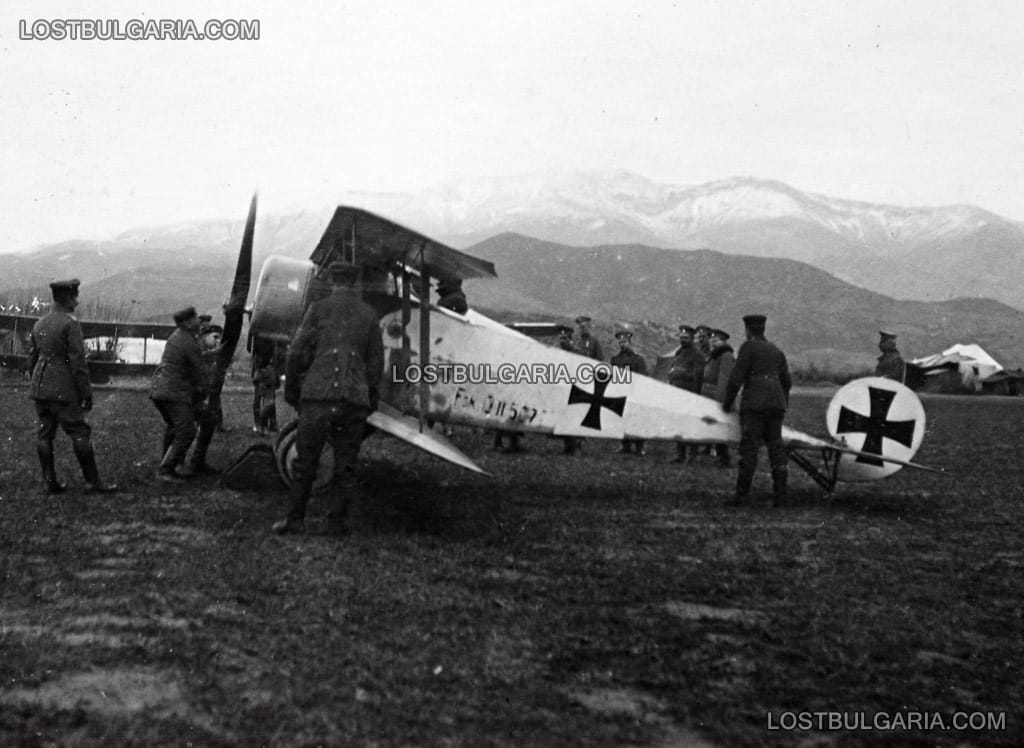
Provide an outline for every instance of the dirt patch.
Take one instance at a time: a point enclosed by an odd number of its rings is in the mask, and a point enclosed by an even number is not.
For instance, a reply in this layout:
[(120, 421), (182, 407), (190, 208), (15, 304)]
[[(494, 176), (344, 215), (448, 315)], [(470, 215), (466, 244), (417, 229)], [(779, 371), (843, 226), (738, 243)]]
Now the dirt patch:
[(568, 696), (588, 709), (599, 714), (613, 716), (626, 716), (638, 720), (659, 721), (665, 709), (664, 705), (657, 699), (632, 689), (600, 688), (587, 690), (569, 690)]
[(732, 608), (723, 608), (697, 603), (677, 601), (671, 601), (666, 603), (664, 607), (670, 614), (682, 620), (691, 621), (711, 620), (741, 623), (747, 625), (757, 625), (763, 622), (765, 617), (761, 612)]
[(0, 699), (7, 703), (23, 703), (64, 710), (80, 708), (107, 716), (127, 715), (147, 709), (157, 709), (165, 713), (186, 711), (182, 689), (173, 673), (142, 667), (108, 670), (98, 670), (69, 674), (57, 680), (45, 682), (37, 688), (22, 688), (0, 693)]

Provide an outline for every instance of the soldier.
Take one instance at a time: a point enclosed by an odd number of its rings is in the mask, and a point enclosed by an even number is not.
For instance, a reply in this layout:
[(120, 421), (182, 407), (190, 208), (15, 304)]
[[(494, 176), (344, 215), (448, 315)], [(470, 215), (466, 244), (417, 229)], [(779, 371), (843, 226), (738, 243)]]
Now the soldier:
[(696, 346), (704, 358), (705, 362), (709, 359), (711, 352), (710, 337), (713, 329), (707, 325), (702, 324), (695, 327), (694, 340)]
[(212, 415), (204, 403), (208, 390), (208, 375), (197, 338), (201, 323), (193, 306), (174, 313), (173, 318), (177, 328), (168, 339), (159, 365), (154, 373), (151, 385), (150, 397), (165, 423), (162, 458), (157, 475), (160, 480), (175, 482), (190, 476), (179, 473), (177, 468), (184, 463), (190, 446), (196, 437), (197, 420), (204, 420), (198, 443), (189, 464), (192, 473), (209, 471), (204, 460), (214, 426)]
[(260, 395), (260, 408), (258, 433), (263, 436), (277, 431), (276, 408), (276, 394), (279, 384), (278, 375), (272, 359), (265, 362), (256, 371), (253, 376), (253, 383)]
[[(628, 328), (624, 326), (615, 332), (615, 338), (621, 349), (610, 361), (611, 365), (624, 368), (634, 373), (644, 375), (648, 374), (645, 360), (632, 347), (633, 332)], [(646, 455), (644, 440), (624, 438), (620, 448), (620, 453), (628, 454), (632, 452), (640, 456)]]
[[(558, 345), (560, 349), (575, 353), (580, 353), (573, 336), (573, 328), (568, 325), (558, 325), (559, 337)], [(582, 446), (582, 439), (578, 437), (566, 436), (562, 437), (563, 445), (563, 454), (572, 455), (576, 453)]]
[(462, 280), (457, 279), (439, 279), (437, 289), (439, 297), (437, 304), (438, 306), (463, 315), (467, 313), (468, 309), (468, 304), (466, 296), (462, 288)]
[(93, 401), (81, 327), (73, 313), (78, 304), (79, 279), (50, 283), (53, 300), (52, 311), (36, 322), (30, 334), (28, 366), (31, 373), (30, 398), (35, 401), (37, 420), (37, 452), (48, 494), (60, 494), (67, 488), (56, 477), (53, 441), (59, 426), (72, 441), (73, 450), (82, 470), (86, 483), (86, 493), (104, 493), (116, 491), (116, 486), (104, 484), (99, 475), (91, 438), (91, 429), (83, 415), (92, 409)]
[(567, 325), (558, 325), (559, 337), (558, 344), (561, 349), (573, 352), (578, 352), (573, 337), (573, 330), (571, 326)]
[(746, 341), (740, 347), (735, 365), (729, 380), (722, 405), (725, 412), (731, 412), (734, 400), (742, 387), (743, 393), (740, 410), (741, 433), (739, 469), (735, 497), (728, 503), (739, 503), (747, 499), (755, 471), (760, 442), (765, 441), (772, 470), (774, 506), (781, 505), (786, 500), (787, 476), (787, 456), (782, 436), (782, 428), (791, 386), (791, 380), (785, 354), (764, 337), (766, 319), (765, 315), (748, 315), (743, 318), (746, 328)]
[[(703, 380), (704, 360), (702, 355), (693, 342), (695, 328), (685, 324), (679, 326), (679, 334), (680, 346), (672, 360), (668, 374), (668, 382), (673, 386), (695, 393), (700, 393)], [(683, 463), (687, 462), (687, 445), (682, 442), (677, 442), (677, 455), (676, 462)]]
[(308, 308), (290, 347), (286, 366), (285, 400), (299, 411), (293, 481), (289, 495), (290, 509), (287, 518), (273, 524), (273, 532), (280, 534), (304, 532), (304, 518), (323, 446), (329, 438), (334, 455), (333, 498), (327, 515), (328, 531), (344, 535), (350, 500), (356, 489), (355, 469), (367, 418), (377, 407), (384, 366), (383, 344), (377, 313), (352, 290), (358, 276), (358, 266), (339, 262), (331, 265), (330, 272), (335, 288), (330, 296), (314, 303)]
[[(724, 401), (725, 394), (730, 376), (735, 364), (735, 357), (732, 349), (728, 342), (730, 335), (719, 329), (712, 329), (708, 338), (710, 354), (704, 369), (701, 394), (720, 403)], [(719, 466), (725, 468), (730, 467), (729, 448), (727, 444), (715, 444), (714, 448)]]
[(580, 332), (579, 339), (576, 346), (576, 352), (593, 359), (600, 361), (604, 360), (603, 352), (599, 343), (591, 334), (591, 320), (590, 316), (580, 315), (575, 320)]
[(889, 378), (899, 382), (903, 382), (905, 373), (905, 363), (896, 346), (897, 335), (880, 330), (879, 350), (883, 353), (878, 359), (875, 371), (875, 376)]

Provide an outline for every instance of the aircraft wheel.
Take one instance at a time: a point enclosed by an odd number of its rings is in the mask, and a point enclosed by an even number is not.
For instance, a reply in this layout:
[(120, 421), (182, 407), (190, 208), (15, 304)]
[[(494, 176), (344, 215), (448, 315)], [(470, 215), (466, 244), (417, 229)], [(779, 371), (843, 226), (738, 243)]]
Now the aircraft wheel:
[[(297, 454), (296, 442), (298, 419), (288, 422), (280, 429), (274, 441), (273, 447), (275, 460), (278, 471), (287, 486), (291, 487), (293, 480), (293, 467)], [(312, 491), (316, 494), (323, 493), (329, 489), (332, 481), (334, 460), (333, 451), (328, 442), (321, 453), (316, 477), (313, 484)]]

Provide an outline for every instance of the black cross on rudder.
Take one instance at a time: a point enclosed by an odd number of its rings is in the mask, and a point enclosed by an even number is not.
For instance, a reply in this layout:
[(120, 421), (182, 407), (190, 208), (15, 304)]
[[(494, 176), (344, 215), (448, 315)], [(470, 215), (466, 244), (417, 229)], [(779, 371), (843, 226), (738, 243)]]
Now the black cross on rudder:
[[(882, 438), (889, 438), (902, 444), (908, 448), (912, 446), (916, 420), (890, 421), (885, 419), (897, 392), (885, 389), (869, 387), (870, 413), (866, 416), (843, 406), (840, 411), (836, 433), (865, 433), (866, 437), (861, 451), (869, 454), (882, 455)], [(884, 465), (884, 461), (859, 454), (855, 461), (880, 467)]]

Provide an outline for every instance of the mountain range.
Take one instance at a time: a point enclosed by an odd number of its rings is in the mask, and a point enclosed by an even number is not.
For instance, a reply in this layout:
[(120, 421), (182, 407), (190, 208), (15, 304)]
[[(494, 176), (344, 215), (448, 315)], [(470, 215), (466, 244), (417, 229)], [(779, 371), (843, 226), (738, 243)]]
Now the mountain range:
[[(477, 305), (509, 313), (569, 317), (583, 310), (601, 319), (643, 321), (648, 348), (666, 344), (677, 321), (706, 322), (736, 329), (741, 314), (761, 310), (780, 322), (775, 337), (800, 355), (818, 353), (826, 359), (869, 361), (877, 327), (894, 327), (913, 353), (930, 353), (960, 339), (980, 342), (1002, 361), (1024, 361), (1024, 343), (1018, 339), (1024, 291), (1014, 270), (1024, 257), (1024, 226), (975, 207), (905, 208), (853, 202), (800, 191), (778, 182), (739, 177), (696, 186), (661, 185), (621, 170), (552, 173), (459, 182), (413, 194), (360, 193), (344, 195), (339, 202), (364, 207), (445, 242), (496, 262), (499, 281), (468, 284)], [(215, 310), (227, 291), (241, 232), (241, 218), (131, 229), (106, 242), (67, 241), (20, 254), (0, 255), (0, 292), (42, 290), (52, 277), (77, 274), (89, 294), (120, 304), (135, 319), (164, 316), (184, 304)], [(308, 258), (334, 208), (333, 204), (282, 215), (262, 215), (257, 223), (255, 266), (271, 253)]]

